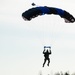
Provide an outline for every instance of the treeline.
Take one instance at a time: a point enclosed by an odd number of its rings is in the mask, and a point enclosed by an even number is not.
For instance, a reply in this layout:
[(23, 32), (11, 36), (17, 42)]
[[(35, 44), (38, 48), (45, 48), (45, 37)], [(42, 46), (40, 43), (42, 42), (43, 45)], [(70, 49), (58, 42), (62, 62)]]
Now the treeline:
[[(47, 74), (49, 75), (75, 75), (75, 72), (71, 74), (68, 72), (62, 73), (64, 72), (59, 72), (55, 73)], [(43, 75), (42, 72), (38, 75)]]
[(53, 74), (56, 75), (75, 75), (75, 73), (70, 74), (69, 72), (64, 72), (66, 73), (60, 72)]

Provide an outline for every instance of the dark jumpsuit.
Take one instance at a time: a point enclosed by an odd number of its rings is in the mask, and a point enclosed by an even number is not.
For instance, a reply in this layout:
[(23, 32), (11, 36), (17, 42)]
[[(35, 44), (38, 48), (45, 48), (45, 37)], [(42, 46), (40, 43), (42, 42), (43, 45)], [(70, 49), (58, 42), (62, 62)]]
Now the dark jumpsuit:
[(49, 55), (51, 54), (51, 50), (49, 53), (48, 49), (45, 53), (45, 49), (43, 52), (45, 59), (44, 58), (43, 68), (45, 64), (48, 59), (48, 64), (47, 64), (49, 67), (50, 60)]

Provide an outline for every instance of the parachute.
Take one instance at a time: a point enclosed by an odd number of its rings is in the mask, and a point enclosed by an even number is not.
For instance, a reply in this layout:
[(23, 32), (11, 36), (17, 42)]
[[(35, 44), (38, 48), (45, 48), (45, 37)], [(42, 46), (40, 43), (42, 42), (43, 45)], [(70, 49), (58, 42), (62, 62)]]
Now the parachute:
[(44, 14), (51, 15), (49, 14), (59, 15), (62, 19), (63, 17), (66, 23), (68, 22), (71, 23), (75, 22), (75, 18), (68, 12), (59, 8), (50, 7), (44, 6), (36, 6), (38, 7), (34, 7), (29, 9), (22, 13), (22, 16), (24, 20), (28, 20), (29, 21), (33, 18), (38, 17), (36, 16), (46, 15)]

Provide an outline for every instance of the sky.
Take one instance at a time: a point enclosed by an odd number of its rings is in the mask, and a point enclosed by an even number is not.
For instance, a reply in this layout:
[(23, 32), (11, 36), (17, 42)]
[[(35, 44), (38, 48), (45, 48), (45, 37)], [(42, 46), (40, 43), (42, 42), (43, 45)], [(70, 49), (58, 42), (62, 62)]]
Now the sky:
[[(69, 12), (73, 15), (75, 16), (75, 0), (39, 0), (40, 1), (34, 0), (4, 0), (0, 1), (0, 75), (38, 75), (41, 73), (44, 75), (51, 74), (62, 71), (63, 72), (69, 71), (71, 73), (75, 72), (75, 58), (74, 60), (75, 54), (75, 23), (68, 23), (66, 24), (63, 19), (58, 16), (52, 15), (49, 16), (49, 15), (40, 16), (30, 21), (24, 21), (21, 16), (24, 11), (30, 8), (32, 8), (31, 3), (33, 3), (33, 2), (40, 6), (40, 5), (44, 6), (48, 6), (61, 8), (68, 11)], [(51, 46), (52, 54), (50, 57), (51, 62), (49, 67), (45, 66), (43, 69), (42, 66), (44, 58), (42, 53), (44, 49), (44, 45), (47, 46)]]

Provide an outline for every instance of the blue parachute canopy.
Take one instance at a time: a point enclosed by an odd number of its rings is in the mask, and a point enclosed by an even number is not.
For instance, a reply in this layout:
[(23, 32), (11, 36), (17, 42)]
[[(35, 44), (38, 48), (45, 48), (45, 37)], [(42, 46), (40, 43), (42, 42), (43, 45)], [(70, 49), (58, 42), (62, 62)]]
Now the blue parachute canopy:
[[(49, 14), (47, 15), (53, 14), (61, 16), (60, 17), (65, 19), (65, 23), (66, 22), (72, 23), (75, 22), (75, 18), (68, 12), (59, 8), (50, 7), (44, 6), (41, 6), (37, 7), (31, 8), (22, 13), (22, 16), (24, 20), (28, 20), (29, 21), (33, 18), (37, 17), (37, 16), (42, 15)], [(33, 3), (33, 5), (34, 5), (34, 4)]]

